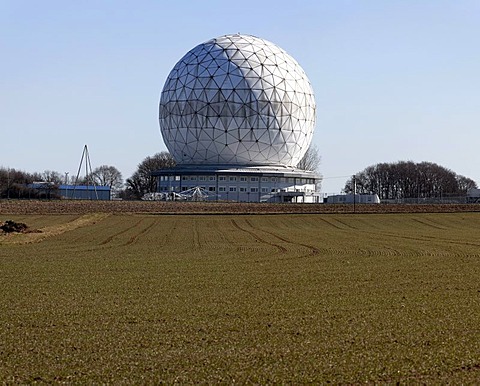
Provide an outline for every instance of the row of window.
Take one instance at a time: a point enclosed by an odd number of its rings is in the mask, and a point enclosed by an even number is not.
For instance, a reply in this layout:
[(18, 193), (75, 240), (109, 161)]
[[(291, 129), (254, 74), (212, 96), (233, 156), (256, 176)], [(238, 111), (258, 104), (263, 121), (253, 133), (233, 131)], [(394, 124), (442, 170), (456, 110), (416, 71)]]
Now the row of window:
[[(238, 181), (245, 182), (249, 181), (252, 182), (258, 182), (260, 177), (248, 177), (244, 176), (240, 177), (234, 176), (218, 176), (218, 181), (227, 181), (234, 182)], [(181, 176), (182, 181), (216, 181), (216, 176)], [(268, 182), (270, 178), (266, 177), (262, 177), (261, 180), (264, 182)], [(276, 177), (272, 177), (271, 181), (274, 182), (276, 181)]]
[[(259, 187), (242, 187), (244, 186), (236, 187), (231, 187), (219, 186), (219, 192), (236, 192), (249, 193), (247, 192), (256, 193), (260, 192), (263, 193), (292, 192), (303, 192), (310, 193), (315, 191), (314, 189), (302, 188), (289, 188), (283, 189), (262, 187), (259, 191)], [(164, 192), (167, 191), (173, 191), (178, 192), (182, 191), (196, 188), (198, 186), (186, 186), (182, 187), (178, 186), (172, 186), (160, 185), (160, 191)], [(200, 186), (200, 188), (210, 192), (215, 192), (217, 187), (213, 186)]]
[[(243, 187), (238, 187), (238, 192), (245, 193), (249, 193), (247, 192), (254, 193), (258, 193), (260, 188), (256, 187), (249, 187), (251, 188)], [(219, 186), (219, 192), (237, 192), (237, 187), (228, 187), (228, 189), (224, 186)], [(260, 190), (262, 193), (277, 192), (280, 190), (278, 189), (261, 188), (261, 190)]]
[[(257, 192), (266, 193), (275, 193), (280, 192), (281, 189), (263, 187), (260, 189), (257, 187), (245, 187), (239, 186), (241, 187), (232, 186), (228, 187), (224, 186), (219, 186), (218, 189), (219, 192), (226, 192), (233, 193), (237, 192), (244, 193), (259, 193)], [(200, 188), (207, 191), (212, 192), (217, 191), (215, 186), (204, 187), (206, 186), (201, 186)], [(196, 186), (189, 186), (181, 189), (177, 185), (173, 190), (178, 192), (181, 190), (185, 190), (194, 189)], [(162, 187), (162, 190), (170, 190), (166, 187)], [(300, 191), (298, 188), (296, 191)]]
[[(250, 176), (252, 177), (242, 176), (239, 177), (235, 176), (223, 176), (218, 176), (218, 181), (225, 182), (227, 181), (232, 182), (240, 181), (241, 182), (260, 182), (268, 182), (291, 183), (295, 183), (295, 178), (291, 177), (262, 177)], [(212, 182), (216, 181), (216, 176), (189, 176), (185, 175), (183, 176), (160, 176), (160, 181), (180, 181), (180, 177), (182, 181), (208, 181)], [(315, 179), (298, 178), (296, 183), (303, 184), (315, 184)]]

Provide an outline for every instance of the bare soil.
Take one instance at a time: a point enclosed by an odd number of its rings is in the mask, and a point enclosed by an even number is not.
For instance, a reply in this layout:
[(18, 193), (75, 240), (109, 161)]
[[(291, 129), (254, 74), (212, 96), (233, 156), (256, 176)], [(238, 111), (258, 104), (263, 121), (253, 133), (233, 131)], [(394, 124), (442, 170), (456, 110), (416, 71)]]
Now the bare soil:
[(444, 213), (467, 212), (480, 212), (480, 204), (436, 204), (432, 205), (392, 204), (358, 204), (354, 206), (350, 204), (302, 204), (260, 203), (212, 202), (175, 202), (153, 201), (103, 201), (57, 200), (53, 201), (23, 200), (0, 200), (0, 215), (11, 214), (68, 214), (105, 213), (186, 214), (304, 214), (329, 213)]

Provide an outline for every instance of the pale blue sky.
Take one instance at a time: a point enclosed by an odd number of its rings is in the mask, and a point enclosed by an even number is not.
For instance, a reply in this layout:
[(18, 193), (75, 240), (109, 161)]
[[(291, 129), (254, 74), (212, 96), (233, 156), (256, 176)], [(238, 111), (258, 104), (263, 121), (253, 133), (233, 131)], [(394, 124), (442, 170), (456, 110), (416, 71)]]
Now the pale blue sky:
[(315, 91), (318, 110), (314, 141), (322, 156), (321, 171), (325, 177), (323, 192), (339, 192), (350, 175), (376, 163), (403, 160), (435, 162), (480, 183), (480, 0), (317, 1), (208, 1), (137, 1), (0, 0), (0, 166), (30, 171), (56, 170), (76, 174), (84, 144), (88, 145), (93, 167), (105, 164), (116, 166), (127, 179), (142, 159), (165, 149), (158, 127), (158, 100), (165, 80), (174, 64), (189, 50), (201, 42), (220, 35), (238, 32), (262, 37), (278, 45), (296, 58), (308, 75)]

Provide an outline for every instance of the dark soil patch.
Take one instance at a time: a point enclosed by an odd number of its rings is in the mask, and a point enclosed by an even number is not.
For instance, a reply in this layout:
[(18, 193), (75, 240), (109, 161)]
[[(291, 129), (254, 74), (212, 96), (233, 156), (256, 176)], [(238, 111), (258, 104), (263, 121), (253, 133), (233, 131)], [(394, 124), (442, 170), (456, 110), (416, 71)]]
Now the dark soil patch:
[(22, 223), (18, 223), (12, 220), (8, 220), (4, 222), (0, 222), (0, 229), (5, 233), (26, 233), (30, 232), (29, 228), (26, 224)]

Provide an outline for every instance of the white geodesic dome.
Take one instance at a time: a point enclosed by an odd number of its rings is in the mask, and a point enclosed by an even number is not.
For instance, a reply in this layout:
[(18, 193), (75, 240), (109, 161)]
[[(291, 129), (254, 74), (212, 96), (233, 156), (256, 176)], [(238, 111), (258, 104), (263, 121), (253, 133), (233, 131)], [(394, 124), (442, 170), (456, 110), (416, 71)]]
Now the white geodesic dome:
[(161, 94), (159, 113), (160, 128), (166, 146), (177, 162), (181, 164), (206, 164), (279, 165), (295, 166), (303, 156), (311, 141), (315, 123), (315, 102), (312, 87), (305, 73), (295, 59), (273, 43), (252, 36), (235, 34), (212, 39), (193, 48), (174, 66), (167, 79)]

